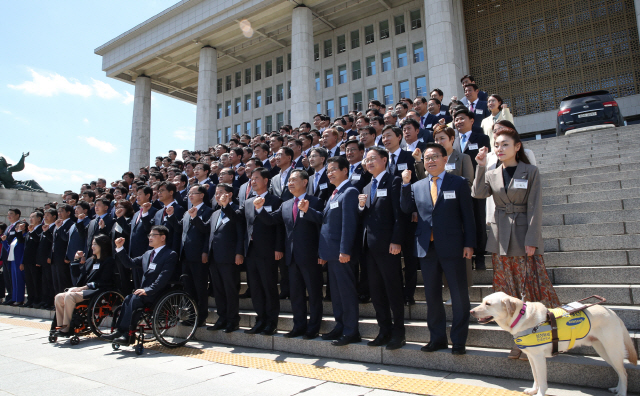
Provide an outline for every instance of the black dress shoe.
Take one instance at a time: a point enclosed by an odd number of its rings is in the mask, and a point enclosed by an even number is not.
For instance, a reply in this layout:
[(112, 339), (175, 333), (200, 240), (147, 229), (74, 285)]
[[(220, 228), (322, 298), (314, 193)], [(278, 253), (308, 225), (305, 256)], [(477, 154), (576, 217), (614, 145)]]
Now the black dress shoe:
[(247, 290), (247, 291), (239, 295), (239, 298), (242, 299), (250, 298), (251, 296), (251, 294), (249, 290)]
[(243, 331), (247, 334), (257, 334), (261, 333), (264, 329), (266, 325), (264, 322), (257, 322), (251, 329)]
[(55, 333), (60, 337), (70, 338), (71, 332), (70, 330), (65, 332), (59, 330)]
[(27, 308), (33, 308), (34, 306), (34, 304), (29, 302), (28, 302), (24, 304), (24, 307)]
[(116, 330), (114, 333), (107, 335), (103, 335), (102, 338), (108, 340), (113, 340), (117, 338), (120, 338), (123, 334), (120, 330)]
[(331, 302), (331, 297), (332, 296), (328, 295), (324, 297), (323, 300), (323, 301), (327, 302)]
[(42, 303), (39, 307), (39, 309), (45, 310), (49, 310), (49, 306), (48, 305), (43, 303), (43, 305)]
[(433, 352), (438, 350), (447, 349), (448, 349), (448, 344), (444, 343), (439, 343), (429, 342), (428, 344), (421, 348), (421, 351), (426, 352)]
[(339, 339), (332, 342), (333, 347), (334, 346), (345, 346), (352, 343), (356, 343), (361, 342), (361, 338), (359, 334), (358, 335), (350, 336), (343, 336), (339, 338)]
[(224, 330), (225, 333), (231, 333), (239, 329), (239, 325), (237, 324), (229, 324)]
[(279, 299), (282, 300), (290, 298), (290, 295), (287, 293), (280, 293), (279, 295)]
[(342, 332), (335, 329), (330, 332), (322, 335), (322, 339), (325, 340), (337, 340), (342, 336)]
[(479, 260), (476, 256), (476, 259), (474, 259), (475, 266), (475, 270), (486, 270), (486, 266), (484, 257), (483, 257), (480, 259)]
[(136, 340), (136, 338), (135, 334), (133, 335), (124, 335), (120, 337), (115, 339), (114, 342), (121, 345), (126, 346), (133, 344)]
[(405, 301), (405, 305), (409, 306), (414, 305), (415, 305), (415, 299), (413, 298), (406, 298)]
[(307, 340), (311, 340), (317, 338), (319, 335), (319, 333), (317, 332), (313, 333), (308, 333), (304, 334), (303, 339)]
[(208, 326), (206, 329), (210, 331), (215, 331), (225, 329), (227, 326), (226, 322), (218, 320), (213, 326)]
[(466, 350), (465, 345), (458, 345), (454, 344), (452, 348), (452, 354), (455, 355), (462, 355), (466, 354)]
[(406, 345), (406, 341), (405, 337), (393, 337), (386, 346), (386, 350), (394, 350), (399, 349)]
[(7, 300), (6, 300), (1, 304), (4, 305), (10, 305), (14, 304), (14, 301), (13, 301), (9, 299)]
[(273, 335), (277, 333), (277, 327), (273, 325), (269, 324), (264, 329), (260, 334), (263, 335), (268, 336)]
[(365, 295), (363, 294), (358, 296), (359, 302), (362, 304), (368, 303), (371, 300), (369, 295)]
[(288, 332), (283, 335), (286, 338), (292, 338), (305, 335), (306, 334), (306, 330), (301, 330), (293, 329), (292, 331)]
[(368, 346), (376, 347), (379, 346), (383, 346), (390, 342), (391, 338), (391, 335), (379, 333), (375, 339), (367, 343)]

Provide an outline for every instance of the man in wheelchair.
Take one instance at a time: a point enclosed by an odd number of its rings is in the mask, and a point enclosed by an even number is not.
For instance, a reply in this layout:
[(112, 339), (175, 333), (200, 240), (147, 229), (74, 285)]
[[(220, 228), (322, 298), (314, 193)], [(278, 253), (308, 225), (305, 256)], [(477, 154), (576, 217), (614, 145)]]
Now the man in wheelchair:
[(131, 258), (124, 249), (125, 238), (119, 238), (115, 240), (116, 250), (116, 258), (124, 267), (142, 269), (143, 275), (141, 287), (125, 298), (119, 315), (117, 319), (115, 333), (102, 337), (122, 345), (129, 345), (135, 342), (135, 330), (141, 314), (142, 308), (153, 303), (169, 285), (174, 273), (178, 260), (177, 254), (166, 245), (166, 240), (169, 235), (169, 229), (164, 226), (157, 225), (152, 227), (148, 237), (151, 250), (146, 251), (142, 256)]

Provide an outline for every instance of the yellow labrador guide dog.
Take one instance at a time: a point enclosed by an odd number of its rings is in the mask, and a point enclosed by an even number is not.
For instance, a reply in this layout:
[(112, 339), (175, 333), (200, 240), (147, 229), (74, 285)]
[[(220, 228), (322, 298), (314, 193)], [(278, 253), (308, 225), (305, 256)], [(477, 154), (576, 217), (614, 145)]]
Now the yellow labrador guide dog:
[[(544, 396), (548, 388), (547, 377), (546, 358), (553, 356), (554, 345), (559, 352), (565, 352), (574, 347), (581, 346), (592, 346), (601, 357), (614, 368), (619, 377), (618, 386), (609, 390), (619, 396), (627, 396), (627, 374), (624, 365), (625, 356), (631, 364), (637, 365), (637, 354), (628, 332), (622, 320), (611, 310), (599, 305), (593, 305), (579, 312), (569, 313), (561, 309), (548, 310), (543, 304), (534, 302), (525, 302), (501, 292), (497, 292), (485, 297), (479, 306), (470, 311), (481, 325), (494, 321), (504, 330), (510, 333), (518, 346), (527, 356), (531, 366), (534, 382), (532, 387), (524, 390), (525, 394)], [(548, 317), (549, 310), (554, 314), (555, 319)]]

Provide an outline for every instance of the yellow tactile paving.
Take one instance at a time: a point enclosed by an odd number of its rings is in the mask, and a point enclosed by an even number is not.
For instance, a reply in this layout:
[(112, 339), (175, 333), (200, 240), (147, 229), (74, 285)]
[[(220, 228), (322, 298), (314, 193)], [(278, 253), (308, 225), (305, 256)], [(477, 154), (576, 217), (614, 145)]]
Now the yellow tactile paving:
[[(156, 342), (145, 343), (145, 348), (173, 355), (194, 358), (227, 365), (258, 369), (307, 378), (378, 389), (433, 396), (521, 396), (521, 392), (448, 382), (357, 371), (291, 362), (276, 361), (271, 359), (243, 355), (206, 349), (202, 349), (189, 347), (167, 348)], [(49, 330), (51, 324), (12, 318), (6, 318), (0, 317), (0, 323), (17, 326)]]

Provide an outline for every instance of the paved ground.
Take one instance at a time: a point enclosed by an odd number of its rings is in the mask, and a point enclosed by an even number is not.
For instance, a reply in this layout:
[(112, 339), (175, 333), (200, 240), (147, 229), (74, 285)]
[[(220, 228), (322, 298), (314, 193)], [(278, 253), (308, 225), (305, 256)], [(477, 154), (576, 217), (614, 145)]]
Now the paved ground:
[[(464, 375), (452, 373), (321, 359), (300, 355), (275, 353), (248, 348), (229, 347), (210, 343), (192, 343), (189, 348), (166, 351), (158, 347), (147, 348), (142, 356), (137, 357), (129, 347), (114, 353), (109, 343), (93, 338), (83, 338), (78, 346), (71, 346), (66, 339), (51, 345), (47, 340), (49, 321), (12, 316), (3, 314), (0, 318), (0, 395), (62, 395), (81, 394), (118, 396), (171, 394), (176, 395), (194, 395), (207, 394), (240, 396), (245, 395), (277, 395), (386, 396), (411, 394), (380, 389), (395, 383), (396, 389), (421, 394), (463, 396), (467, 395), (490, 396), (523, 395), (518, 392), (531, 384), (525, 381)], [(603, 390), (575, 389), (553, 386), (548, 395), (578, 396), (583, 395), (603, 396), (611, 394)], [(363, 386), (348, 385), (340, 382), (358, 383)], [(320, 367), (325, 373), (317, 380)]]

